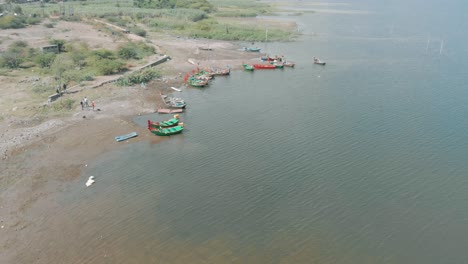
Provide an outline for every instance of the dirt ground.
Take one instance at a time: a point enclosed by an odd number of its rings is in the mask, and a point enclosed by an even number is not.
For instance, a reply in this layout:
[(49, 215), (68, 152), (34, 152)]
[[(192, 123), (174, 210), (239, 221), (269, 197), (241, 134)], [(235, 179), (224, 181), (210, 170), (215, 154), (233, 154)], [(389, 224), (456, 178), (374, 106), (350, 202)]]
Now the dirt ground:
[[(170, 86), (183, 87), (183, 75), (197, 67), (224, 67), (228, 65), (234, 69), (240, 69), (243, 62), (256, 61), (263, 54), (242, 52), (239, 46), (229, 42), (179, 38), (174, 36), (151, 33), (147, 38), (156, 48), (158, 54), (141, 62), (143, 65), (164, 55), (170, 55), (171, 60), (157, 66), (163, 73), (163, 77), (150, 83), (144, 88), (139, 86), (127, 87), (118, 87), (108, 83), (97, 88), (89, 88), (99, 83), (119, 76), (102, 77), (78, 87), (64, 97), (79, 101), (85, 96), (96, 103), (95, 110), (82, 110), (81, 106), (77, 103), (71, 113), (47, 116), (37, 115), (38, 108), (51, 107), (46, 104), (47, 98), (39, 98), (30, 93), (31, 86), (44, 80), (29, 69), (14, 72), (1, 76), (0, 119), (0, 263), (12, 263), (11, 259), (27, 245), (28, 231), (35, 223), (25, 215), (39, 201), (46, 201), (51, 194), (61, 191), (61, 184), (78, 176), (81, 169), (91, 160), (97, 156), (127, 143), (123, 142), (116, 144), (114, 136), (135, 131), (140, 135), (131, 142), (147, 140), (153, 143), (163, 140), (150, 134), (143, 128), (131, 122), (131, 117), (141, 114), (154, 113), (161, 102), (157, 91), (171, 92)], [(26, 40), (33, 48), (47, 45), (49, 39), (60, 39), (86, 41), (93, 47), (115, 48), (129, 39), (139, 41), (140, 37), (128, 34), (127, 39), (120, 39), (102, 32), (101, 25), (61, 21), (52, 28), (39, 25), (24, 29), (4, 30), (0, 31), (0, 50), (4, 50), (11, 43), (16, 40)], [(199, 47), (212, 49), (205, 50)]]

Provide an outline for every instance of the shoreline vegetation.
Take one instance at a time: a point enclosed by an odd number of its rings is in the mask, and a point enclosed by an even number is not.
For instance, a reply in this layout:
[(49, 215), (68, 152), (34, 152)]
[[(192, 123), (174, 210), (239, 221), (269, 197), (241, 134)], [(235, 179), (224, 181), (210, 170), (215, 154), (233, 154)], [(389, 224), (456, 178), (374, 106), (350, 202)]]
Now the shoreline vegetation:
[[(96, 157), (121, 146), (123, 142), (116, 144), (113, 137), (135, 131), (140, 135), (131, 142), (148, 141), (154, 144), (166, 139), (156, 137), (130, 120), (137, 115), (154, 113), (162, 103), (159, 93), (169, 94), (174, 92), (170, 87), (184, 87), (184, 74), (196, 68), (221, 67), (232, 64), (235, 69), (242, 69), (243, 62), (256, 59), (265, 54), (244, 52), (240, 48), (253, 42), (294, 40), (298, 36), (296, 23), (274, 20), (275, 5), (252, 0), (168, 1), (182, 6), (161, 9), (148, 6), (151, 1), (109, 0), (88, 0), (56, 3), (52, 1), (36, 2), (25, 4), (1, 4), (0, 30), (0, 76), (2, 95), (0, 99), (0, 223), (0, 263), (34, 262), (34, 251), (26, 252), (28, 237), (41, 227), (32, 218), (34, 212), (43, 211), (52, 206), (46, 202), (69, 182), (77, 179), (82, 169)], [(80, 101), (85, 97), (96, 103), (95, 110), (81, 108)], [(140, 71), (141, 67), (159, 60), (165, 56), (171, 57), (167, 62)], [(42, 47), (52, 45), (58, 48), (57, 53), (42, 52)], [(57, 92), (62, 95), (56, 101), (47, 103), (48, 97)], [(265, 40), (266, 29), (269, 36)]]

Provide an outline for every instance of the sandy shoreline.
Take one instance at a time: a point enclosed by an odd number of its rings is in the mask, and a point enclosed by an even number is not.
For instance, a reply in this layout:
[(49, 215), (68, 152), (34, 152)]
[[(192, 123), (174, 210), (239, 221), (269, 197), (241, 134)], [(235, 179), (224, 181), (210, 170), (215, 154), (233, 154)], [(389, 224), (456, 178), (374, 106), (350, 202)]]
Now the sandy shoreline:
[[(240, 69), (243, 62), (258, 59), (260, 54), (242, 52), (237, 45), (228, 42), (177, 38), (168, 36), (158, 38), (150, 36), (160, 53), (171, 56), (171, 60), (157, 66), (164, 73), (163, 77), (148, 84), (146, 88), (135, 87), (117, 87), (112, 84), (107, 84), (95, 89), (84, 89), (72, 95), (66, 95), (76, 99), (86, 97), (96, 101), (96, 108), (102, 111), (82, 110), (78, 104), (71, 115), (56, 117), (46, 120), (31, 118), (5, 117), (0, 124), (0, 169), (1, 173), (0, 186), (0, 263), (10, 263), (27, 249), (27, 242), (30, 229), (38, 228), (30, 217), (31, 211), (40, 211), (48, 197), (59, 192), (63, 191), (62, 184), (77, 178), (87, 162), (107, 152), (133, 142), (144, 141), (155, 143), (166, 139), (157, 137), (147, 132), (145, 128), (134, 124), (131, 120), (135, 115), (154, 113), (161, 102), (157, 91), (173, 92), (170, 87), (183, 87), (183, 75), (196, 67), (187, 61), (194, 60), (201, 67), (222, 67), (229, 65), (236, 69)], [(115, 143), (114, 136), (135, 131), (140, 135), (129, 142)], [(210, 51), (198, 48), (210, 46)], [(185, 98), (189, 103), (191, 98)]]

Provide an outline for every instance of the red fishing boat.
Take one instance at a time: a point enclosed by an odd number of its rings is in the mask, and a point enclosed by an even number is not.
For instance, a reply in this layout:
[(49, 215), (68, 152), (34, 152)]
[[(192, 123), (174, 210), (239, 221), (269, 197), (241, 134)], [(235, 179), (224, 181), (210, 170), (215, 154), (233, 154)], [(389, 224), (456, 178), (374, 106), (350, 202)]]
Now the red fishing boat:
[(256, 69), (275, 69), (276, 67), (275, 65), (269, 64), (253, 64), (253, 67)]

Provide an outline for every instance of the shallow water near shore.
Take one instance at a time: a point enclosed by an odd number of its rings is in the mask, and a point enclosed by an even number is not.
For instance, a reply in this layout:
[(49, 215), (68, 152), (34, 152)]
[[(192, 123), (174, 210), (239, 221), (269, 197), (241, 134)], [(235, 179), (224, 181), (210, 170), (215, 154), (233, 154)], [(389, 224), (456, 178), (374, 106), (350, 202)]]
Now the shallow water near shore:
[[(409, 15), (405, 1), (394, 1), (390, 7), (364, 1), (347, 5), (337, 5), (333, 8), (367, 11), (367, 15), (322, 13), (307, 14), (297, 17), (304, 38), (294, 43), (258, 43), (262, 50), (273, 55), (284, 55), (298, 65), (293, 69), (248, 72), (236, 71), (227, 77), (217, 77), (206, 89), (188, 88), (175, 94), (188, 100), (188, 110), (180, 116), (187, 127), (183, 134), (171, 137), (157, 145), (145, 141), (127, 145), (90, 163), (81, 176), (80, 187), (89, 175), (96, 175), (96, 183), (90, 188), (77, 188), (74, 182), (57, 199), (53, 212), (44, 212), (37, 221), (45, 228), (34, 235), (31, 244), (44, 244), (44, 249), (30, 254), (53, 263), (170, 263), (467, 263), (466, 250), (468, 243), (468, 162), (468, 89), (466, 36), (459, 35), (458, 30), (467, 26), (460, 11), (465, 4), (460, 1), (445, 5), (439, 0), (430, 5), (420, 0)], [(170, 116), (154, 115), (135, 117), (135, 122), (144, 126), (147, 119), (162, 120)], [(314, 55), (328, 62), (325, 67), (312, 64)]]

